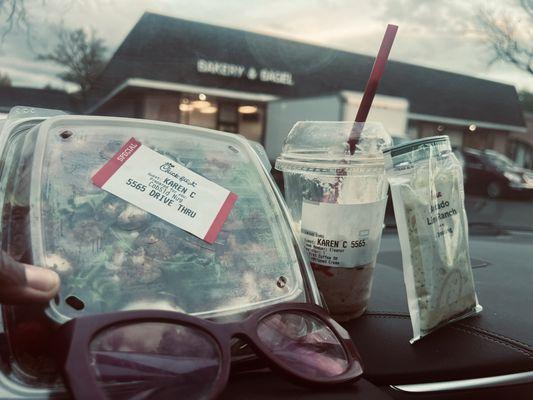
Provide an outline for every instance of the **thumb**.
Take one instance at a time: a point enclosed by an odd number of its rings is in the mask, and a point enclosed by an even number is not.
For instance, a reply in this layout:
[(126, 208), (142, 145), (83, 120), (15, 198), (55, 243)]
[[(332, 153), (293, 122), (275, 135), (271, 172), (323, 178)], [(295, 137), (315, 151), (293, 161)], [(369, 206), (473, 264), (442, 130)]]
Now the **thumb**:
[(46, 302), (54, 297), (58, 291), (60, 286), (59, 276), (54, 271), (44, 268), (18, 262), (2, 251), (0, 259), (0, 302), (8, 304), (13, 304)]

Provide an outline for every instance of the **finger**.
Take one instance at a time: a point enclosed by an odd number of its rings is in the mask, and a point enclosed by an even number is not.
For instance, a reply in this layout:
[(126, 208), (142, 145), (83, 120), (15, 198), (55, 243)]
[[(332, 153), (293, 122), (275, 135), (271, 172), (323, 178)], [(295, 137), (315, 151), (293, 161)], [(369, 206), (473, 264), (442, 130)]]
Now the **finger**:
[(60, 283), (59, 277), (55, 272), (48, 269), (21, 263), (14, 260), (6, 254), (2, 252), (0, 260), (0, 302), (8, 304), (14, 304), (44, 302), (48, 301), (56, 295), (59, 289)]

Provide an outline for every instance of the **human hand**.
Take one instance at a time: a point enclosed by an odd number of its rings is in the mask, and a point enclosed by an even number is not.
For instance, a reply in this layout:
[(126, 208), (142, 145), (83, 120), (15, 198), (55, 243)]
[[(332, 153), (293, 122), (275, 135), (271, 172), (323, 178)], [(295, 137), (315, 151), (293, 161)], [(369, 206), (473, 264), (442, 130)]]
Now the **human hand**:
[(53, 298), (58, 291), (60, 286), (60, 281), (59, 277), (54, 271), (44, 268), (18, 262), (2, 251), (0, 257), (0, 303), (9, 304), (16, 304), (45, 302)]

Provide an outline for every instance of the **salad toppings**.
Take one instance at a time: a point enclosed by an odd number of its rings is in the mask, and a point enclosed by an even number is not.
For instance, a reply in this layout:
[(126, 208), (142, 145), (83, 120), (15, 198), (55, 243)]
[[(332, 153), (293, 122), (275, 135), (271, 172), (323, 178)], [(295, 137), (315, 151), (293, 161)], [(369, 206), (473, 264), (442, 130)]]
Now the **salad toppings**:
[(53, 253), (46, 256), (46, 266), (56, 272), (61, 276), (65, 276), (72, 273), (72, 266), (70, 262), (61, 256)]
[(120, 229), (127, 230), (139, 230), (146, 226), (149, 220), (149, 215), (147, 212), (140, 209), (130, 204), (128, 204), (126, 208), (118, 215), (117, 220), (117, 225)]

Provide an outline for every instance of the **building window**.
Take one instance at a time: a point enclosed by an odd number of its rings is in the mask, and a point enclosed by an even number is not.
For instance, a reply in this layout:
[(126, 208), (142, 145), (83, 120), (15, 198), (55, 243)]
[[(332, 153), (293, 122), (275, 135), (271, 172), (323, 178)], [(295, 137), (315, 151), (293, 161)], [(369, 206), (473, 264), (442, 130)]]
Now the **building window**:
[(239, 128), (238, 132), (243, 135), (247, 138), (254, 141), (261, 142), (262, 140), (264, 124), (264, 107), (254, 106), (248, 105), (244, 105), (239, 107), (238, 111), (239, 113)]
[(147, 94), (144, 98), (144, 107), (143, 118), (172, 122), (179, 122), (179, 116), (176, 107), (176, 95), (169, 93), (161, 93), (156, 92)]
[(213, 99), (208, 98), (204, 95), (186, 95), (181, 96), (178, 103), (179, 117), (179, 122), (185, 124), (197, 126), (212, 129), (217, 129), (217, 125), (218, 103)]
[(407, 132), (407, 137), (410, 139), (416, 139), (421, 137), (421, 132), (420, 125), (421, 124), (416, 121), (411, 120), (408, 125)]
[(226, 132), (238, 133), (238, 118), (238, 104), (231, 102), (220, 102), (220, 107), (218, 117), (218, 130)]
[(196, 93), (183, 93), (178, 95), (167, 92), (153, 92), (145, 96), (143, 118), (168, 121), (234, 133), (239, 133), (253, 141), (262, 142), (265, 122), (265, 103), (255, 103), (243, 100), (218, 98)]
[(261, 142), (264, 129), (264, 120), (265, 108), (263, 104), (252, 103), (243, 101), (209, 97), (209, 96), (194, 94), (181, 94), (178, 107), (180, 123), (192, 125), (234, 133), (239, 133), (251, 140)]
[(524, 143), (516, 140), (509, 141), (509, 147), (510, 157), (520, 166), (524, 168), (533, 168), (533, 146), (529, 145), (528, 143)]

